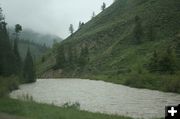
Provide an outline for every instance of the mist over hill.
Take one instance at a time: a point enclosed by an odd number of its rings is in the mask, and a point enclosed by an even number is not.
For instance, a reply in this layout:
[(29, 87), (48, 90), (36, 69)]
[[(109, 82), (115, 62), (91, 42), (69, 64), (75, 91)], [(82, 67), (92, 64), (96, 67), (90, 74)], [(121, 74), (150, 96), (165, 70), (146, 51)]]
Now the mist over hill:
[[(20, 38), (24, 40), (26, 40), (36, 43), (43, 45), (46, 45), (48, 47), (53, 47), (51, 46), (55, 43), (53, 42), (61, 42), (63, 39), (55, 35), (49, 34), (44, 34), (36, 32), (30, 29), (23, 29), (22, 33), (20, 34)], [(14, 30), (11, 26), (11, 28), (9, 28), (9, 31), (12, 38), (13, 36)]]

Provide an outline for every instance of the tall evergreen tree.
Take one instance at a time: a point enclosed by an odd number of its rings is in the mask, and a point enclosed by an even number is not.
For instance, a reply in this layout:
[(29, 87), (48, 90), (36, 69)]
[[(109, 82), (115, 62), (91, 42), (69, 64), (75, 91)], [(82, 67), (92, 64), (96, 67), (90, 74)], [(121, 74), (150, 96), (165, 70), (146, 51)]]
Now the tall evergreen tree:
[(103, 12), (106, 8), (106, 5), (103, 1), (103, 6), (102, 4), (101, 9)]
[(23, 72), (24, 82), (27, 83), (31, 83), (36, 81), (35, 67), (34, 66), (33, 59), (31, 55), (31, 54), (29, 47), (27, 53), (24, 63)]
[(159, 66), (159, 58), (157, 52), (158, 51), (154, 51), (153, 56), (150, 60), (149, 67), (150, 72), (157, 72), (158, 70), (158, 66), (159, 68), (158, 64)]
[(175, 72), (177, 68), (177, 66), (176, 61), (177, 61), (174, 49), (172, 48), (167, 48), (166, 52), (165, 52), (160, 55), (157, 55), (159, 54), (155, 51), (152, 58), (151, 59), (149, 64), (149, 68), (150, 72), (156, 72), (171, 73), (171, 74), (175, 73)]
[(93, 12), (92, 15), (92, 19), (95, 18), (96, 14), (95, 16), (95, 12)]
[(161, 72), (171, 73), (171, 74), (175, 73), (177, 66), (176, 61), (177, 61), (174, 49), (170, 47), (168, 48), (167, 49), (165, 53), (164, 53), (159, 62), (159, 68)]
[(7, 76), (13, 74), (15, 70), (14, 68), (15, 66), (14, 67), (15, 62), (14, 61), (15, 59), (11, 46), (8, 33), (6, 27), (7, 23), (5, 21), (2, 11), (1, 7), (0, 10), (0, 75), (4, 75)]
[(82, 48), (81, 47), (81, 51), (79, 59), (79, 66), (82, 67), (83, 67), (88, 63), (89, 59), (89, 51), (87, 46), (86, 46)]
[(18, 44), (19, 36), (20, 31), (22, 31), (22, 29), (21, 25), (17, 24), (15, 26), (15, 31), (16, 37), (15, 37), (13, 50), (16, 58), (16, 69), (17, 73), (20, 73), (22, 67), (22, 63), (18, 48)]
[(143, 32), (141, 20), (139, 16), (136, 16), (135, 18), (135, 22), (134, 35), (135, 42), (138, 44), (142, 42)]
[(153, 26), (150, 26), (148, 30), (148, 38), (150, 41), (154, 41), (155, 39), (155, 34)]
[(65, 57), (64, 48), (63, 46), (59, 46), (57, 49), (56, 56), (56, 67), (59, 68), (64, 68), (66, 65), (66, 61)]
[(74, 32), (74, 28), (72, 24), (70, 24), (69, 30), (71, 34), (71, 36)]
[(79, 21), (79, 27), (78, 28), (80, 29), (82, 25), (82, 23), (83, 22)]

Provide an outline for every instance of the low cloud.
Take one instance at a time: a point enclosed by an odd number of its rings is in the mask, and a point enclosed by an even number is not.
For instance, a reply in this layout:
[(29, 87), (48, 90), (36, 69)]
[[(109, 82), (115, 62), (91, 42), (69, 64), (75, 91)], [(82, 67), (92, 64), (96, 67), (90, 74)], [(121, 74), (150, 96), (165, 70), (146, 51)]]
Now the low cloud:
[(77, 28), (79, 21), (87, 22), (91, 17), (94, 10), (96, 14), (100, 12), (101, 11), (100, 7), (104, 1), (107, 5), (109, 5), (114, 1), (112, 0), (1, 0), (0, 4), (3, 9), (3, 13), (5, 14), (6, 20), (10, 26), (13, 26), (18, 23), (22, 25), (25, 28), (29, 28), (36, 31), (43, 33), (48, 33), (57, 35), (64, 38), (68, 36), (69, 34), (68, 28), (70, 23), (74, 24), (75, 28)]

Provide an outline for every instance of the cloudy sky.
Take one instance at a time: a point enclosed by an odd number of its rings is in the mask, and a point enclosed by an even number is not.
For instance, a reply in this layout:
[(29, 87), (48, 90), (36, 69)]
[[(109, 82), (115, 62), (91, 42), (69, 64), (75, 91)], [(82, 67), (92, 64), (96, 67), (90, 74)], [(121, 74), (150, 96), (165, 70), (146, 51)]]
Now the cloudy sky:
[(87, 22), (91, 18), (93, 11), (97, 14), (101, 11), (100, 7), (104, 1), (108, 7), (111, 3), (112, 5), (113, 0), (0, 0), (0, 5), (2, 8), (6, 18), (6, 22), (8, 22), (9, 26), (13, 26), (18, 23), (22, 25), (25, 28), (29, 28), (36, 31), (43, 33), (48, 33), (57, 35), (63, 38), (66, 38), (69, 34), (68, 28), (71, 23), (74, 24), (75, 28), (77, 28), (79, 21)]

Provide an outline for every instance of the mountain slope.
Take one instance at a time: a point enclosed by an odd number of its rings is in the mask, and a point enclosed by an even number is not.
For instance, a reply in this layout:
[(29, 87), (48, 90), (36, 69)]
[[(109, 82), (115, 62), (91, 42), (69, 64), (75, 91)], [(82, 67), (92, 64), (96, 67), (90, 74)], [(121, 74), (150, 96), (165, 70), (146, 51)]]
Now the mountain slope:
[[(136, 87), (142, 87), (156, 89), (159, 82), (165, 82), (160, 79), (165, 79), (159, 74), (149, 74), (146, 67), (150, 60), (154, 51), (158, 51), (162, 52), (166, 50), (169, 46), (176, 46), (179, 41), (175, 40), (177, 35), (180, 31), (180, 1), (178, 0), (138, 0), (118, 0), (104, 11), (84, 25), (76, 32), (61, 43), (60, 43), (58, 47), (64, 47), (65, 60), (68, 61), (70, 56), (69, 51), (71, 50), (76, 57), (80, 57), (81, 51), (83, 47), (87, 47), (89, 51), (89, 59), (87, 64), (83, 68), (76, 65), (72, 69), (72, 65), (68, 65), (64, 68), (58, 66), (58, 69), (62, 69), (61, 73), (54, 71), (53, 76), (62, 77), (62, 76), (75, 77), (87, 77), (104, 80), (131, 85), (136, 82), (137, 83)], [(136, 45), (135, 41), (134, 30), (136, 26), (135, 19), (138, 16), (141, 22), (143, 31), (142, 36), (142, 43)], [(170, 78), (179, 79), (180, 77), (179, 75), (168, 75)], [(151, 29), (153, 29), (153, 40), (149, 36)], [(152, 82), (152, 78), (157, 78), (158, 75), (159, 79), (157, 82)], [(49, 68), (42, 68), (49, 71)], [(57, 65), (57, 64), (55, 63), (50, 66)], [(52, 53), (52, 57), (56, 55)], [(46, 66), (39, 64), (42, 70), (41, 66)], [(142, 78), (144, 80), (137, 80)], [(57, 49), (57, 54), (59, 52)], [(48, 72), (44, 73), (47, 74)], [(134, 75), (131, 77), (129, 76)]]

